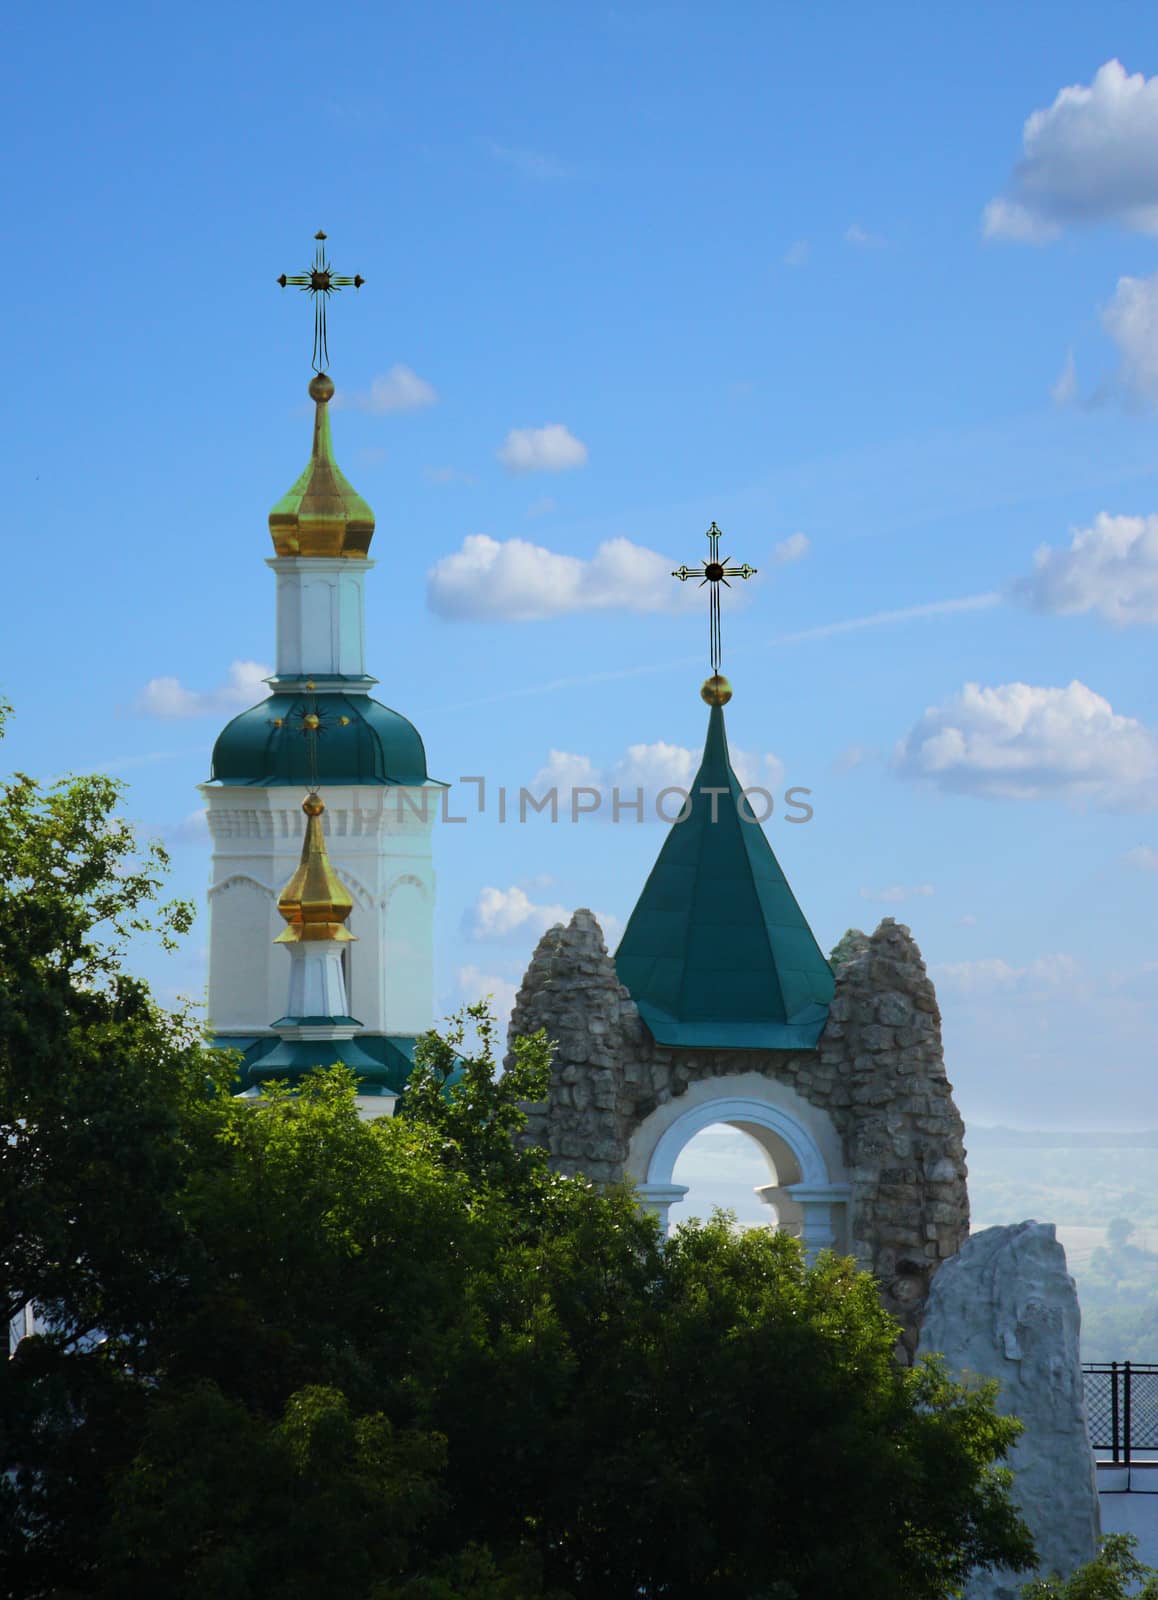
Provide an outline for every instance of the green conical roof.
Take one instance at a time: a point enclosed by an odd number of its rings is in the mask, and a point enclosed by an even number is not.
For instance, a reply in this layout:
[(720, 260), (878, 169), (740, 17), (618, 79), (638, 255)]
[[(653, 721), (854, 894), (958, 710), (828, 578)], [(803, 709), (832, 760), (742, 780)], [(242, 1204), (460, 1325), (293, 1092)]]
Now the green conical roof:
[(673, 824), (627, 926), (615, 958), (618, 975), (634, 999), (647, 1026), (660, 1044), (687, 1047), (799, 1049), (815, 1047), (834, 991), (834, 978), (764, 833), (746, 803), (737, 804), (743, 790), (730, 764), (722, 706), (712, 705), (702, 764), (694, 782), (687, 819)]

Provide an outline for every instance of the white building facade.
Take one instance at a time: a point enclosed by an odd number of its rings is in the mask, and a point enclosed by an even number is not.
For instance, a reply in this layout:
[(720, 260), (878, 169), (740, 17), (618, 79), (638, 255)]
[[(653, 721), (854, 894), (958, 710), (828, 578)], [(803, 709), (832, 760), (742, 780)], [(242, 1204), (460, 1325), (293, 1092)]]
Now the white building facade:
[(353, 902), (342, 959), (347, 1002), (362, 1048), (402, 1073), (416, 1037), (433, 1026), (433, 830), (444, 787), (428, 778), (423, 741), (409, 720), (371, 697), (376, 680), (366, 672), (364, 593), (374, 521), (369, 507), (347, 483), (333, 460), (327, 411), (334, 384), (322, 373), (309, 386), (316, 410), (313, 451), (306, 470), (269, 516), (276, 554), (267, 563), (276, 577), (277, 665), (269, 698), (233, 719), (215, 742), (211, 779), (202, 786), (211, 838), (208, 1020), (218, 1043), (240, 1048), (249, 1064), (285, 1032), (275, 1025), (286, 1016), (290, 969), (285, 950), (274, 942), (284, 926), (276, 902), (299, 862), (304, 836), (303, 793), (317, 788), (325, 797), (323, 824), (330, 861)]

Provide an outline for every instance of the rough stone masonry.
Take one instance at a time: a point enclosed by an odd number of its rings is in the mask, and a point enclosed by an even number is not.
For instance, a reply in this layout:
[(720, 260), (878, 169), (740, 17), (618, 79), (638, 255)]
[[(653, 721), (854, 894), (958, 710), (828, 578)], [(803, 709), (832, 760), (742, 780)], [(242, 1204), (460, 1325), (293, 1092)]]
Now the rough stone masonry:
[(510, 1023), (511, 1038), (543, 1028), (555, 1046), (548, 1097), (529, 1109), (527, 1141), (546, 1147), (556, 1169), (604, 1183), (623, 1182), (631, 1133), (654, 1108), (683, 1094), (693, 1082), (756, 1071), (781, 1081), (829, 1115), (840, 1137), (850, 1187), (849, 1241), (858, 1266), (877, 1277), (883, 1303), (903, 1326), (897, 1354), (908, 1363), (914, 1358), (922, 1313), (936, 1269), (959, 1249), (970, 1232), (963, 1126), (943, 1064), (939, 1005), (910, 929), (886, 918), (870, 937), (853, 929), (833, 953), (837, 983), (826, 1026), (814, 1051), (678, 1049), (657, 1047), (616, 973), (594, 915), (579, 909), (566, 928), (558, 924), (542, 935), (520, 989)]

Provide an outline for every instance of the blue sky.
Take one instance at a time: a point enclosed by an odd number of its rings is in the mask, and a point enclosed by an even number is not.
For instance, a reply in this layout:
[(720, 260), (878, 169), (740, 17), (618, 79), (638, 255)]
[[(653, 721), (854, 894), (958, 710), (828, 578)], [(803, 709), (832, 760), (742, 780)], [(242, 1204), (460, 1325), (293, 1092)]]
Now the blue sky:
[[(336, 453), (379, 519), (368, 588), (369, 660), (382, 698), (418, 723), (437, 777), (479, 773), (515, 789), (545, 771), (658, 780), (684, 769), (703, 739), (706, 625), (663, 572), (702, 557), (707, 523), (761, 572), (724, 618), (730, 737), (778, 797), (768, 832), (822, 945), (888, 914), (910, 923), (940, 987), (950, 1073), (966, 1118), (1050, 1127), (1155, 1122), (1158, 841), (1158, 450), (1158, 31), (1140, 6), (561, 5), (283, 5), (26, 9), (9, 27), (6, 92), (9, 412), (4, 466), (7, 592), (0, 686), (17, 709), (5, 761), (43, 775), (106, 766), (129, 782), (128, 811), (171, 843), (176, 890), (202, 898), (209, 850), (193, 814), (213, 737), (274, 651), (267, 513), (308, 454), (309, 306), (273, 280), (303, 267), (320, 226), (337, 269), (367, 277), (330, 315)], [(622, 923), (662, 842), (659, 824), (500, 825), (491, 817), (440, 830), (439, 988), (446, 1007), (483, 986), (508, 994), (553, 908), (585, 904)], [(165, 996), (203, 984), (204, 921), (177, 958), (142, 948), (139, 965)], [(786, 785), (811, 788), (814, 819), (794, 828), (780, 814)]]

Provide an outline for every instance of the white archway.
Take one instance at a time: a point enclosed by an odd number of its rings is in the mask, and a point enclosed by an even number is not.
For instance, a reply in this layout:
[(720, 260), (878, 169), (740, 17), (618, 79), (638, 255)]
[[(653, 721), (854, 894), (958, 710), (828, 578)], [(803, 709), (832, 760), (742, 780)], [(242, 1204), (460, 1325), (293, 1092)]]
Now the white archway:
[(807, 1102), (788, 1086), (753, 1072), (729, 1079), (703, 1080), (690, 1086), (686, 1095), (657, 1108), (637, 1126), (630, 1142), (627, 1166), (644, 1208), (658, 1216), (666, 1232), (669, 1208), (689, 1191), (673, 1182), (675, 1164), (684, 1147), (706, 1127), (722, 1123), (744, 1132), (762, 1148), (778, 1181), (758, 1191), (769, 1203), (788, 1201), (785, 1209), (800, 1220), (800, 1235), (809, 1260), (824, 1248), (846, 1248), (845, 1210), (849, 1191), (839, 1136), (827, 1113)]

